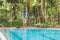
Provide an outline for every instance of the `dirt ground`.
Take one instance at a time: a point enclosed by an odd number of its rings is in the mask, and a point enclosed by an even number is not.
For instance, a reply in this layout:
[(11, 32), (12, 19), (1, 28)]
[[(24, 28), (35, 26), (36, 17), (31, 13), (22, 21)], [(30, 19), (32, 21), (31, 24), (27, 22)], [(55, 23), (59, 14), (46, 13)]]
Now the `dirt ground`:
[(54, 27), (59, 28), (60, 28), (60, 25), (57, 25)]

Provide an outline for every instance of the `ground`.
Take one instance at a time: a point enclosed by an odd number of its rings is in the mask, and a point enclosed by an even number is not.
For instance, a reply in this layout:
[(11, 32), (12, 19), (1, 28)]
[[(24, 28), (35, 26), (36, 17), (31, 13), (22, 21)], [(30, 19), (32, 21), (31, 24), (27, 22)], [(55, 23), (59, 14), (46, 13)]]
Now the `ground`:
[(60, 28), (60, 25), (56, 25), (56, 28)]

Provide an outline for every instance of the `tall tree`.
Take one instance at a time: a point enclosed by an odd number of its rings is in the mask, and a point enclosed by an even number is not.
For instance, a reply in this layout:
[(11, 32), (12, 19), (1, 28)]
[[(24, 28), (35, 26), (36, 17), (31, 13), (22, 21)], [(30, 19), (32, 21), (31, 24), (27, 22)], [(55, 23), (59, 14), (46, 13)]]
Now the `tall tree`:
[(57, 1), (57, 5), (58, 17), (58, 24), (60, 24), (60, 0), (55, 0)]
[(45, 9), (46, 11), (45, 6), (45, 0), (41, 0), (41, 20), (42, 18), (41, 22), (44, 23), (45, 22), (45, 18), (44, 18), (46, 14)]

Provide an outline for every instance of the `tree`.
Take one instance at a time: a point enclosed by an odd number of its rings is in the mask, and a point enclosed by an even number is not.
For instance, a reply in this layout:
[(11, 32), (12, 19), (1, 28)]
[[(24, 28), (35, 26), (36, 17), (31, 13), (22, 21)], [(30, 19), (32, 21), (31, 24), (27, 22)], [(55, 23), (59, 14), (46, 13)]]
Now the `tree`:
[(56, 0), (57, 4), (57, 8), (58, 18), (58, 24), (60, 24), (60, 0)]
[(40, 19), (41, 17), (41, 22), (44, 23), (45, 22), (45, 18), (44, 18), (46, 15), (46, 11), (45, 0), (41, 0), (41, 14)]

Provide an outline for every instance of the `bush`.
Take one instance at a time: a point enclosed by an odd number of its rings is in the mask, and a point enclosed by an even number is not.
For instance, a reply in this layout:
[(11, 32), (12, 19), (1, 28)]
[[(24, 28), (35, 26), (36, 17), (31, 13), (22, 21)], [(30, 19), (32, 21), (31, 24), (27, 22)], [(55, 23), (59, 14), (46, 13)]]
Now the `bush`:
[(10, 22), (6, 22), (8, 23), (1, 23), (6, 27), (10, 27)]
[(19, 27), (20, 26), (21, 27), (22, 25), (22, 21), (13, 21), (12, 24), (12, 26)]
[(51, 25), (46, 23), (45, 25), (44, 23), (44, 27), (47, 28), (51, 27)]
[(14, 26), (12, 27), (17, 27), (17, 28), (22, 26), (22, 21), (21, 20), (19, 21), (13, 21), (12, 24), (12, 26), (10, 22), (4, 23), (6, 22), (2, 23), (2, 24), (7, 27)]
[(38, 23), (34, 25), (37, 27), (39, 27), (44, 28), (44, 24)]

